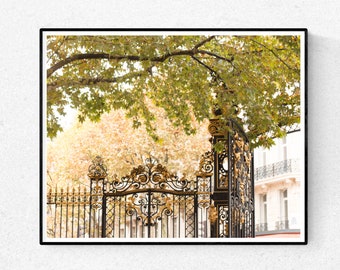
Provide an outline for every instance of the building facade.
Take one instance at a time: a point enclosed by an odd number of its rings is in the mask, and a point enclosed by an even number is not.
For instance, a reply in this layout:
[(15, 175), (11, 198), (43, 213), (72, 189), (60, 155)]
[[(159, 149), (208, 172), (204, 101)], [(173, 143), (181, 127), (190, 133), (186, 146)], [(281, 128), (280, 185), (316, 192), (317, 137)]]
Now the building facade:
[(281, 139), (276, 139), (275, 145), (269, 149), (261, 148), (256, 149), (254, 153), (254, 167), (255, 195), (255, 227), (256, 237), (299, 237), (303, 222), (301, 196), (302, 196), (301, 181), (303, 181), (301, 171), (302, 167), (301, 159), (303, 152), (301, 132), (297, 131), (289, 134), (285, 137)]

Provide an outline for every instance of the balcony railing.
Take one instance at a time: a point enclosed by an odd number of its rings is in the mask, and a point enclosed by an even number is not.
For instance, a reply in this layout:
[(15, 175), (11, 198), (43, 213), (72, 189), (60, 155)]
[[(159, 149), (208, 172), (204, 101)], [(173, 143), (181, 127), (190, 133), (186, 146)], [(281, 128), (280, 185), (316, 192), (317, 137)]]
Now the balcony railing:
[[(275, 231), (289, 230), (289, 220), (280, 220), (275, 222), (275, 226), (274, 228), (272, 227), (270, 231)], [(267, 232), (269, 231), (268, 228), (268, 223), (260, 223), (255, 225), (255, 232), (261, 234), (259, 233)], [(273, 223), (272, 225), (274, 225)]]
[(256, 224), (255, 227), (255, 231), (258, 232), (263, 232), (268, 231), (268, 223), (259, 223), (261, 224)]
[(289, 229), (289, 220), (282, 220), (280, 221), (276, 221), (275, 226), (276, 230), (285, 230)]
[(285, 160), (275, 163), (260, 167), (255, 169), (255, 173), (254, 175), (255, 181), (259, 181), (258, 180), (276, 176), (288, 173), (297, 172), (298, 172), (298, 160), (296, 159), (287, 159), (289, 160)]

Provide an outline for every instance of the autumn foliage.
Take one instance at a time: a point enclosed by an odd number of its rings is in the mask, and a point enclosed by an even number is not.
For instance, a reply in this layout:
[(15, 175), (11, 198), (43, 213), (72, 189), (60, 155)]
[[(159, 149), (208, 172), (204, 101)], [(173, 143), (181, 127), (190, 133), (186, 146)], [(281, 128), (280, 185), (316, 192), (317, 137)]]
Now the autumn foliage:
[(172, 124), (165, 117), (165, 112), (153, 106), (153, 112), (157, 115), (156, 132), (158, 137), (157, 141), (153, 140), (147, 133), (145, 129), (141, 128), (137, 129), (132, 127), (131, 121), (125, 116), (125, 112), (121, 110), (112, 111), (103, 115), (101, 121), (97, 123), (86, 121), (82, 124), (76, 122), (71, 128), (60, 134), (54, 139), (47, 144), (47, 153), (48, 185), (53, 188), (57, 185), (64, 186), (78, 184), (88, 184), (88, 168), (95, 156), (100, 155), (103, 159), (108, 168), (109, 178), (115, 175), (121, 177), (129, 173), (132, 168), (144, 163), (145, 159), (150, 157), (165, 166), (172, 172), (182, 175), (185, 175), (192, 180), (198, 167), (198, 163), (201, 155), (206, 151), (210, 150), (211, 146), (209, 140), (210, 136), (207, 129), (207, 122), (200, 124), (196, 123), (197, 132), (193, 135), (188, 136), (181, 128), (173, 128)]
[(220, 120), (226, 122), (231, 118), (244, 128), (253, 147), (261, 146), (270, 147), (274, 142), (274, 138), (283, 137), (290, 126), (300, 122), (300, 35), (256, 35), (252, 36), (240, 35), (160, 35), (50, 35), (46, 37), (47, 49), (46, 53), (47, 125), (48, 136), (53, 139), (62, 129), (59, 116), (67, 113), (66, 107), (70, 106), (79, 112), (78, 119), (83, 122), (87, 119), (98, 122), (102, 115), (113, 110), (123, 109), (131, 120), (134, 127), (142, 126), (153, 139), (158, 140), (155, 132), (156, 116), (149, 107), (145, 97), (155, 105), (165, 111), (165, 115), (175, 128), (180, 127), (189, 135), (195, 131), (194, 123), (209, 119), (216, 106), (220, 111)]

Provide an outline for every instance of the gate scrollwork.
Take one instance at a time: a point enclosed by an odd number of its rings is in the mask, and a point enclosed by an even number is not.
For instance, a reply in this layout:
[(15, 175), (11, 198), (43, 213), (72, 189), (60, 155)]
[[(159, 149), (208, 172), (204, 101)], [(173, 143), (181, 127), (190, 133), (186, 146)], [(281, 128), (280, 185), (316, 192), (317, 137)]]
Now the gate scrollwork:
[(194, 191), (194, 181), (190, 181), (186, 179), (185, 174), (182, 178), (176, 175), (169, 172), (166, 167), (160, 164), (156, 164), (150, 160), (146, 160), (146, 164), (133, 168), (129, 175), (127, 175), (119, 179), (115, 175), (110, 182), (110, 179), (108, 182), (108, 187), (107, 192), (110, 193), (124, 192), (132, 190), (141, 189), (147, 189), (151, 188), (158, 189), (164, 191), (181, 191), (179, 192)]

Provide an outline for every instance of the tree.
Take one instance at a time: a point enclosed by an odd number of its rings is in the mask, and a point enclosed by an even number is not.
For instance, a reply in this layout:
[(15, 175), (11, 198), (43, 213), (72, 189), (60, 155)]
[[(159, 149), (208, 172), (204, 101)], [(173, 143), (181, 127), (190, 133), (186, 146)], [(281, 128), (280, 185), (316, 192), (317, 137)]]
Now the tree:
[(125, 114), (124, 110), (117, 110), (102, 114), (101, 122), (95, 123), (87, 120), (82, 124), (76, 123), (69, 129), (57, 136), (56, 140), (50, 141), (47, 145), (47, 168), (49, 177), (47, 183), (52, 188), (63, 186), (79, 184), (88, 184), (89, 180), (87, 175), (89, 166), (94, 158), (99, 155), (103, 158), (108, 170), (110, 180), (115, 174), (119, 178), (129, 173), (133, 167), (144, 164), (146, 158), (150, 158), (166, 167), (171, 172), (178, 175), (182, 175), (191, 180), (195, 178), (195, 172), (197, 171), (201, 155), (206, 151), (210, 150), (211, 146), (209, 141), (210, 135), (207, 128), (208, 123), (200, 124), (194, 121), (192, 123), (198, 131), (195, 135), (188, 136), (179, 128), (173, 128), (169, 120), (165, 119), (165, 111), (150, 104), (148, 106), (158, 120), (156, 122), (159, 135), (161, 139), (156, 142), (150, 139), (145, 129), (134, 129), (129, 124), (129, 120), (125, 118)]
[(121, 109), (125, 110), (128, 117), (132, 119), (133, 126), (137, 128), (143, 125), (151, 137), (156, 141), (160, 138), (157, 133), (155, 115), (148, 106), (148, 101), (163, 109), (174, 127), (182, 127), (186, 134), (194, 134), (193, 120), (200, 122), (217, 114), (224, 124), (231, 118), (238, 122), (245, 129), (253, 147), (262, 145), (267, 147), (273, 144), (273, 138), (284, 136), (288, 127), (300, 121), (300, 36), (198, 36), (132, 36), (86, 35), (78, 36), (47, 36), (47, 126), (48, 136), (54, 138), (61, 129), (58, 115), (65, 115), (67, 105), (79, 110), (79, 121), (83, 123), (86, 118), (97, 122), (103, 113)]

